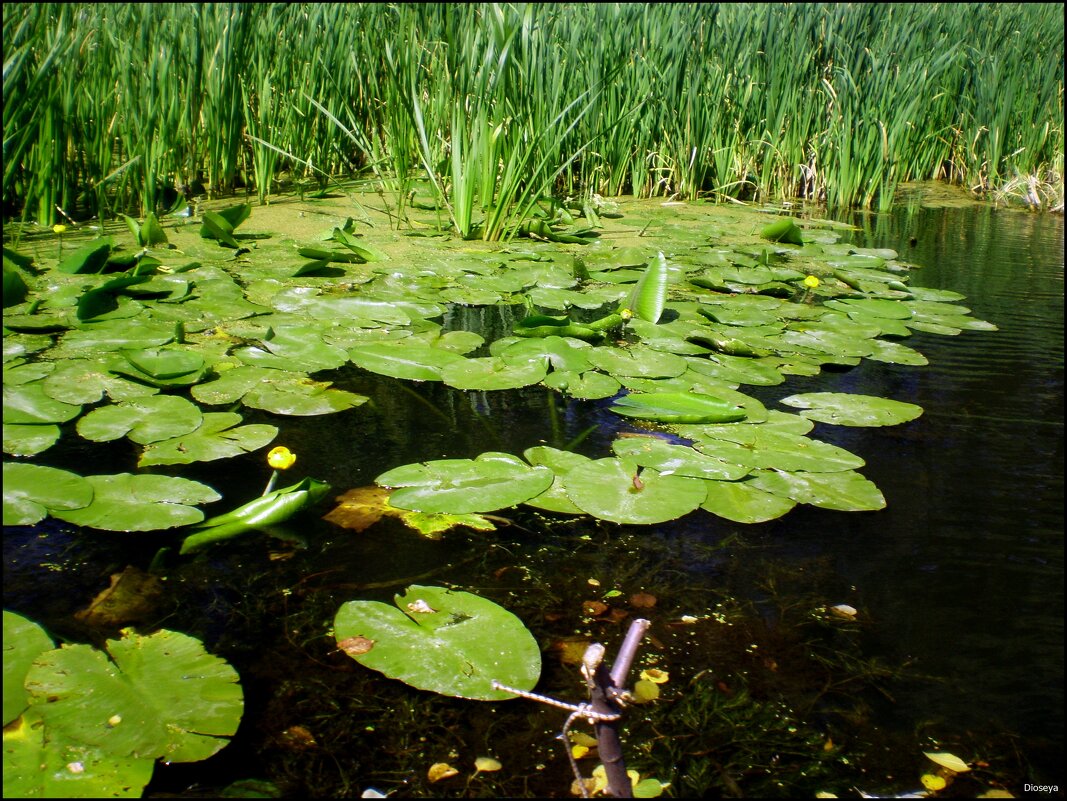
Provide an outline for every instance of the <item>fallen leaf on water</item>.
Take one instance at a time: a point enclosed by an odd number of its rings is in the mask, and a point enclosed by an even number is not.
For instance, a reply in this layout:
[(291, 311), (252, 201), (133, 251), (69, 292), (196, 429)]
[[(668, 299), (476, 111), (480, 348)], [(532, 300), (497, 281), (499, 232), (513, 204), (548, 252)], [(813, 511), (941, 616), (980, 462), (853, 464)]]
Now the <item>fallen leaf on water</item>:
[(935, 763), (956, 773), (962, 773), (972, 770), (963, 760), (953, 754), (944, 752), (938, 753), (924, 752), (925, 756)]
[(654, 668), (648, 668), (650, 669), (643, 670), (640, 675), (641, 679), (646, 680), (655, 684), (659, 684), (666, 683), (669, 679), (669, 672)]
[(482, 772), (492, 772), (502, 770), (502, 765), (498, 760), (487, 757), (480, 757), (475, 760), (475, 773)]
[(947, 782), (943, 777), (933, 774), (925, 774), (921, 776), (921, 782), (926, 789), (932, 792), (936, 792), (942, 790), (947, 786)]
[(458, 774), (458, 770), (446, 763), (434, 763), (429, 769), (427, 774), (429, 782), (435, 782), (452, 777)]
[(560, 638), (551, 644), (550, 649), (558, 654), (563, 665), (578, 665), (582, 664), (584, 654), (590, 642), (589, 638), (579, 637)]
[(597, 617), (608, 611), (610, 607), (606, 604), (600, 601), (594, 600), (587, 600), (582, 603), (582, 613), (587, 616), (592, 617)]
[(855, 618), (858, 612), (855, 608), (846, 604), (841, 604), (830, 607), (830, 612), (836, 616), (841, 618), (850, 620)]
[(354, 656), (367, 653), (373, 648), (375, 641), (361, 636), (354, 636), (346, 639), (338, 643), (338, 648), (348, 654)]
[(301, 751), (317, 747), (317, 743), (314, 737), (306, 727), (299, 725), (294, 725), (285, 730), (280, 737), (281, 741), (288, 747), (293, 750)]
[(656, 596), (643, 592), (639, 592), (630, 596), (630, 603), (634, 608), (643, 609), (653, 608), (657, 602)]
[(101, 628), (117, 628), (140, 621), (154, 614), (157, 606), (163, 595), (163, 588), (159, 578), (132, 566), (127, 566), (122, 572), (110, 575), (110, 586), (98, 594), (87, 608), (74, 613), (75, 618), (88, 625)]

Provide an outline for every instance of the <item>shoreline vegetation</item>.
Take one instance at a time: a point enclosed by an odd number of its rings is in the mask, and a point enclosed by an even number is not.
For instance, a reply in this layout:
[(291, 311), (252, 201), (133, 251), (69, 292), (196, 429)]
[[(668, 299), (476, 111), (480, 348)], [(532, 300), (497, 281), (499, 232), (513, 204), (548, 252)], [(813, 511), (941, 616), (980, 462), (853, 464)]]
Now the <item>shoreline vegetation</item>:
[(278, 190), (321, 191), (337, 179), (370, 178), (399, 201), (391, 212), (402, 225), (406, 203), (434, 203), (463, 237), (510, 238), (543, 197), (584, 199), (589, 206), (594, 195), (769, 202), (803, 198), (833, 207), (889, 208), (902, 181), (939, 180), (966, 187), (979, 196), (1057, 211), (1063, 210), (1063, 4), (188, 4), (8, 4), (4, 4), (4, 219), (42, 224), (172, 210), (195, 196), (219, 197), (243, 188), (264, 203)]

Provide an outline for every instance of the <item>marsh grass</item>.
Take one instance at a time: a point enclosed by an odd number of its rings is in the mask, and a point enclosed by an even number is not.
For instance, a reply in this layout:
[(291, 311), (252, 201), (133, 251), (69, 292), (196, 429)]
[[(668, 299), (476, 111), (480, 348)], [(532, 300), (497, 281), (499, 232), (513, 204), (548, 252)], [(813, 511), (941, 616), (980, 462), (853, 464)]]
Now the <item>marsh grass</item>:
[(589, 197), (593, 194), (774, 200), (803, 196), (837, 206), (887, 207), (899, 182), (940, 177), (986, 194), (1021, 176), (1048, 174), (1063, 153), (1063, 41), (1062, 4), (739, 4), (440, 4), (184, 5), (7, 3), (4, 7), (4, 216), (51, 224), (64, 212), (80, 218), (152, 211), (175, 188), (202, 184), (214, 196), (251, 184), (264, 203), (282, 179), (367, 176), (401, 199), (396, 221), (420, 173), (431, 179), (457, 233), (490, 239), (510, 236), (543, 195)]

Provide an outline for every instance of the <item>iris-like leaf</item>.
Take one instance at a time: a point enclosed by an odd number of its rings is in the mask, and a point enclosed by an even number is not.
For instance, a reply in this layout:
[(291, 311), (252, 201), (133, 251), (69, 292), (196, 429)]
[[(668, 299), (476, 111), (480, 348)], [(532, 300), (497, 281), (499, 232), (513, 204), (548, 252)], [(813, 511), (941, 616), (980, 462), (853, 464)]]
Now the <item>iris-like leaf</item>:
[(296, 484), (277, 490), (255, 499), (230, 512), (210, 518), (195, 526), (183, 541), (180, 554), (192, 553), (209, 545), (284, 522), (299, 512), (315, 504), (330, 491), (330, 485), (311, 478), (305, 478)]
[(627, 304), (636, 317), (654, 324), (658, 322), (663, 311), (666, 298), (668, 281), (668, 270), (664, 255), (661, 251), (656, 257), (649, 261), (645, 270), (631, 294)]

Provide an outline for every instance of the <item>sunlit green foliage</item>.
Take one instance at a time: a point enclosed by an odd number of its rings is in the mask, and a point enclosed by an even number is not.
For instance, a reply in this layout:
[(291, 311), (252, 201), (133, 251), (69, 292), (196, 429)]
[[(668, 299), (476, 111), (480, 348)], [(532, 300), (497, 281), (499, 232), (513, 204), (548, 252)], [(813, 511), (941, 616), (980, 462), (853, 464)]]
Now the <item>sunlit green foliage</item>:
[(493, 240), (514, 235), (544, 194), (586, 198), (576, 207), (593, 223), (591, 194), (822, 198), (832, 205), (888, 206), (899, 181), (940, 177), (986, 189), (1063, 163), (1063, 8), (1055, 4), (238, 4), (8, 4), (4, 5), (4, 213), (51, 225), (64, 212), (77, 216), (171, 211), (188, 196), (252, 186), (263, 203), (285, 182), (320, 191), (337, 175), (367, 175), (379, 183), (398, 222), (413, 199), (419, 170), (432, 180), (435, 202), (460, 234)]

